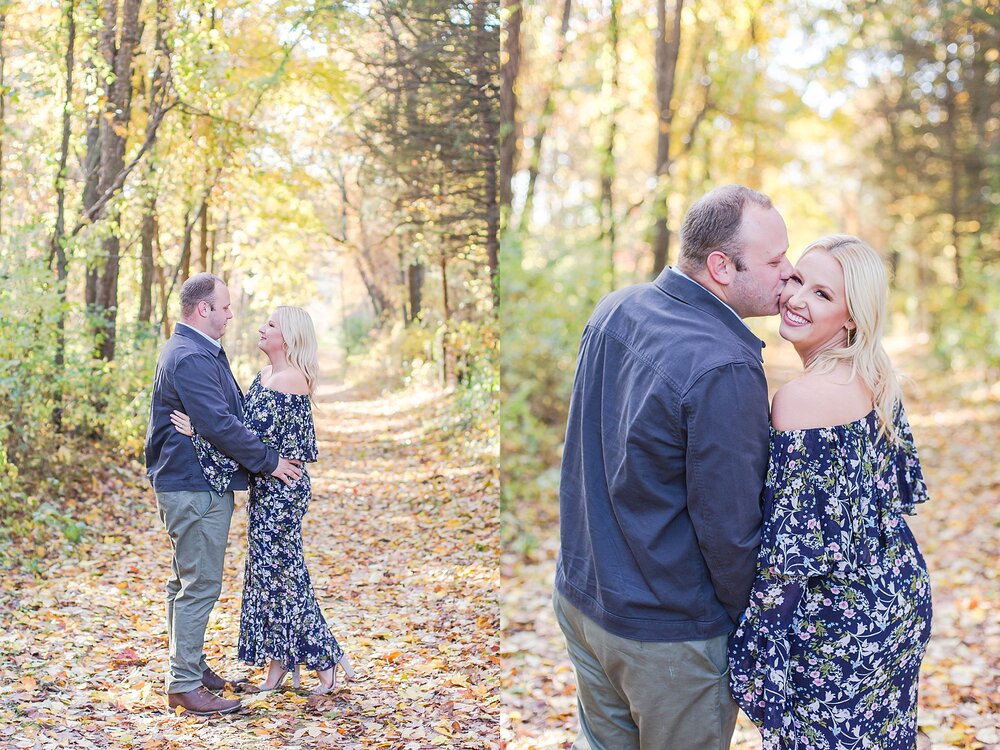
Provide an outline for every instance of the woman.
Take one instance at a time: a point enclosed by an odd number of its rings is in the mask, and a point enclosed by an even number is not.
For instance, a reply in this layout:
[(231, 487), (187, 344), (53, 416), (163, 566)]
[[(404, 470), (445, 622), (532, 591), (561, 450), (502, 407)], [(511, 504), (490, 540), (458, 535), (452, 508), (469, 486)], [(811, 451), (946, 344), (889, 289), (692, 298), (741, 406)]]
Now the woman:
[[(278, 688), (290, 670), (297, 688), (299, 664), (316, 670), (320, 685), (312, 693), (326, 694), (336, 686), (336, 670), (339, 665), (349, 680), (354, 676), (349, 660), (326, 624), (312, 588), (303, 555), (301, 524), (311, 498), (310, 478), (303, 465), (303, 478), (289, 486), (271, 476), (255, 475), (251, 477), (248, 508), (248, 554), (246, 560), (238, 653), (240, 660), (259, 666), (269, 662), (268, 678), (256, 689), (263, 692)], [(304, 463), (318, 460), (310, 400), (317, 384), (317, 339), (309, 313), (296, 307), (278, 307), (260, 330), (259, 348), (271, 362), (256, 376), (245, 397), (245, 426), (281, 455)], [(192, 436), (206, 480), (215, 487), (225, 489), (237, 464), (192, 431), (188, 416), (175, 411), (171, 419), (181, 433)]]
[(853, 236), (832, 235), (809, 245), (782, 293), (780, 334), (794, 345), (806, 372), (780, 389), (773, 398), (770, 456), (764, 495), (764, 522), (757, 574), (748, 608), (729, 645), (730, 683), (737, 702), (762, 731), (764, 750), (876, 748), (883, 750), (911, 750), (915, 746), (917, 682), (920, 663), (930, 634), (931, 602), (928, 572), (903, 516), (926, 499), (926, 489), (895, 376), (881, 340), (886, 308), (886, 274), (881, 260), (874, 250)]

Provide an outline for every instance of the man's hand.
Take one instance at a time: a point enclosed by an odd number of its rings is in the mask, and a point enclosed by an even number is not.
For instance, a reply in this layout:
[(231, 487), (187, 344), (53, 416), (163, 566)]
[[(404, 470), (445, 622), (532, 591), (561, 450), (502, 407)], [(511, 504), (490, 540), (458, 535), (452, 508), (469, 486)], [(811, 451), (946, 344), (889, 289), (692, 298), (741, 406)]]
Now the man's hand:
[(276, 477), (289, 486), (302, 477), (302, 472), (299, 467), (302, 462), (298, 460), (289, 460), (279, 456), (279, 461), (276, 469), (272, 472), (272, 476)]

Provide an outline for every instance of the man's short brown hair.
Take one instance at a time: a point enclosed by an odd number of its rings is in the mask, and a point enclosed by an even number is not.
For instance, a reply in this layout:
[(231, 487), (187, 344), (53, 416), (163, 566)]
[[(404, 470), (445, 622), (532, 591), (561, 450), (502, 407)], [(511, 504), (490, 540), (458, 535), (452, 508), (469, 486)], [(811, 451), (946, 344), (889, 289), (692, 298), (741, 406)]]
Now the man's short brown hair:
[(748, 203), (766, 209), (773, 208), (770, 197), (744, 186), (732, 184), (718, 187), (698, 199), (688, 210), (680, 230), (681, 246), (678, 263), (679, 269), (688, 275), (700, 272), (705, 268), (708, 256), (715, 251), (720, 251), (733, 260), (738, 271), (745, 270), (742, 260), (743, 240), (740, 231), (744, 211)]
[(215, 292), (217, 284), (225, 284), (224, 280), (215, 274), (204, 272), (190, 277), (183, 285), (180, 294), (182, 316), (187, 317), (193, 313), (199, 302), (207, 301), (213, 306), (216, 298)]

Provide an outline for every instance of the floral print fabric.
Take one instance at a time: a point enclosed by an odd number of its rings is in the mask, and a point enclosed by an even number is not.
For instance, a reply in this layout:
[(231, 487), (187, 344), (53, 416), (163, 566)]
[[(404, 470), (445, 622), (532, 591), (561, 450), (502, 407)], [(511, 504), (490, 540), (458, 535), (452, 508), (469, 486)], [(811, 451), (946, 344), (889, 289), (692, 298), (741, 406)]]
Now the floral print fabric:
[(834, 427), (771, 433), (770, 458), (764, 494), (764, 521), (757, 573), (749, 605), (729, 645), (731, 688), (738, 704), (762, 731), (764, 750), (912, 750), (916, 740), (917, 676), (930, 633), (931, 601), (928, 571), (902, 514), (913, 514), (915, 504), (926, 501), (926, 487), (905, 413), (899, 404), (895, 414), (898, 445), (880, 438), (875, 412), (855, 422)]
[[(329, 629), (317, 602), (305, 564), (302, 543), (302, 522), (311, 498), (311, 482), (304, 464), (303, 477), (289, 486), (269, 475), (252, 475), (250, 479), (248, 511), (248, 551), (245, 568), (238, 652), (240, 660), (261, 666), (273, 659), (280, 660), (286, 670), (300, 663), (310, 669), (323, 670), (331, 668), (344, 653)], [(314, 463), (317, 459), (317, 444), (309, 399), (307, 395), (288, 394), (261, 386), (259, 373), (247, 393), (244, 418), (246, 427), (285, 458)], [(193, 439), (205, 477), (214, 488), (227, 487), (237, 464), (195, 433)]]

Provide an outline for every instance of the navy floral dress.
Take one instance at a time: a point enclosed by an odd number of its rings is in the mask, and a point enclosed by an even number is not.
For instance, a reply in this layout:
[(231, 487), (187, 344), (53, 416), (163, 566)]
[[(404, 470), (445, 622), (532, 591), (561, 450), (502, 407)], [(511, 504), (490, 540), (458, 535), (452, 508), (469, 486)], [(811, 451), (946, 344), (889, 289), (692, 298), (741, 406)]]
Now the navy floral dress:
[[(309, 669), (326, 670), (340, 660), (343, 652), (323, 616), (315, 596), (305, 564), (302, 543), (302, 522), (311, 498), (310, 478), (304, 465), (302, 478), (290, 486), (269, 475), (251, 475), (248, 509), (248, 554), (246, 559), (238, 652), (240, 660), (259, 666), (278, 659), (288, 671), (295, 665), (303, 664)], [(317, 461), (317, 443), (308, 395), (288, 394), (261, 386), (259, 373), (245, 396), (245, 426), (284, 458), (312, 462)], [(220, 493), (227, 487), (238, 464), (195, 433), (193, 439), (205, 478)]]
[(764, 494), (764, 521), (758, 571), (747, 610), (729, 645), (731, 689), (738, 704), (762, 731), (764, 750), (911, 750), (915, 747), (918, 671), (931, 631), (931, 597), (928, 571), (902, 514), (913, 514), (915, 504), (926, 501), (926, 489), (910, 428), (900, 404), (895, 414), (898, 445), (879, 437), (876, 414), (837, 427), (771, 432), (770, 458)]

